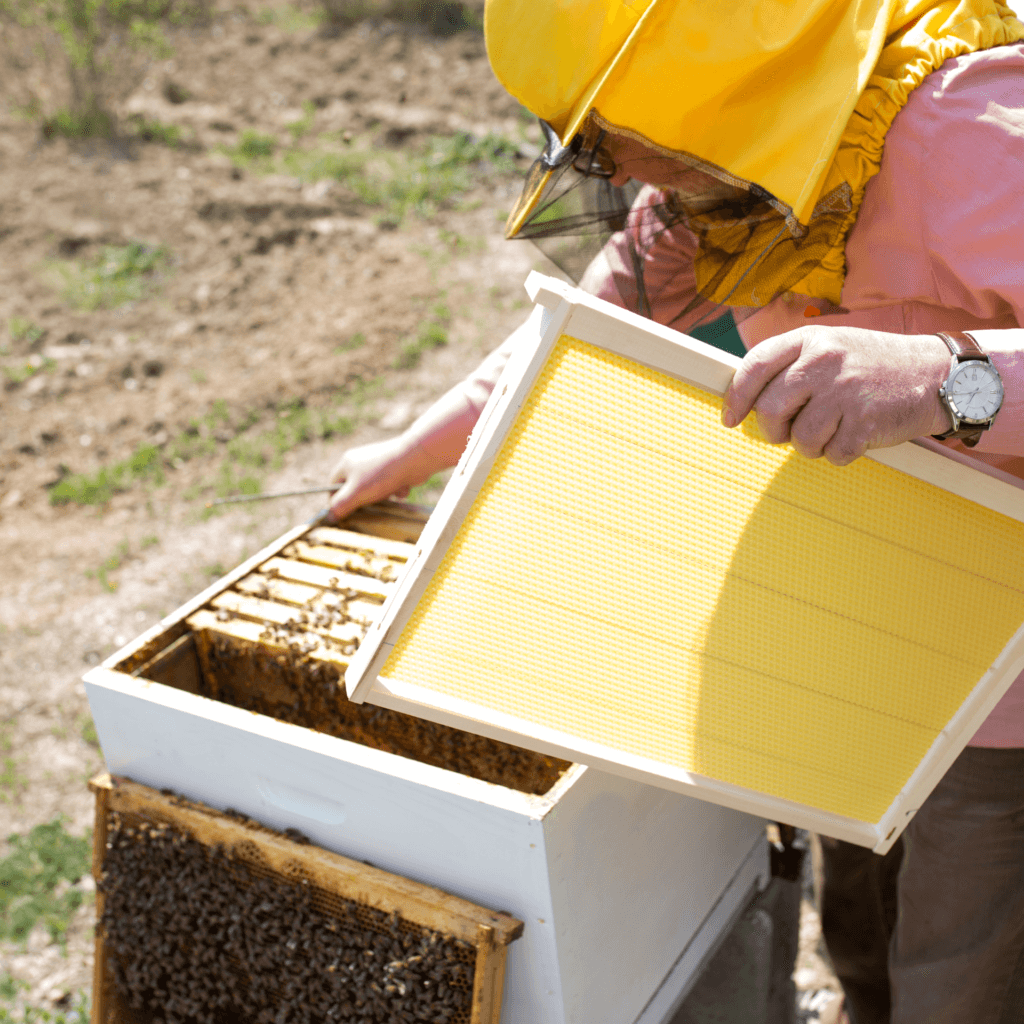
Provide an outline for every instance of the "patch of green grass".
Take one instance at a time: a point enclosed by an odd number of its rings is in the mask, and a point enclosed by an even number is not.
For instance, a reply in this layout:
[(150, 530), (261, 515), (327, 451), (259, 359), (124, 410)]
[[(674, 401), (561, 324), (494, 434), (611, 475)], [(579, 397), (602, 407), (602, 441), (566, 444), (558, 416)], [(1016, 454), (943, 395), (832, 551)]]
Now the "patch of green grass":
[(290, 4), (275, 8), (265, 8), (256, 14), (256, 19), (260, 24), (277, 27), (286, 32), (295, 33), (315, 30), (321, 26), (323, 19), (322, 15), (319, 11), (313, 12), (306, 11)]
[(11, 834), (7, 839), (12, 851), (0, 862), (0, 938), (23, 942), (37, 922), (42, 921), (54, 941), (64, 941), (71, 918), (85, 900), (86, 894), (75, 888), (67, 888), (58, 896), (56, 891), (61, 882), (74, 884), (88, 872), (91, 862), (91, 838), (73, 836), (65, 828), (65, 817), (59, 816), (49, 823), (36, 826), (26, 835)]
[[(103, 467), (93, 473), (67, 475), (50, 489), (49, 498), (51, 505), (105, 505), (113, 496), (139, 483), (161, 486), (167, 481), (167, 474), (182, 463), (223, 453), (223, 460), (214, 480), (185, 489), (178, 497), (190, 501), (212, 487), (221, 495), (259, 493), (263, 486), (255, 470), (282, 465), (284, 453), (304, 442), (351, 434), (362, 418), (362, 407), (380, 390), (380, 378), (369, 381), (355, 381), (329, 405), (310, 409), (299, 399), (266, 411), (251, 409), (233, 417), (223, 399), (215, 401), (206, 415), (195, 419), (161, 449), (152, 445), (143, 445), (128, 459)], [(109, 560), (92, 573), (111, 590), (115, 587), (108, 575), (118, 567)], [(158, 542), (153, 538), (142, 546)]]
[(127, 460), (103, 467), (91, 474), (72, 474), (57, 482), (49, 491), (50, 504), (56, 506), (71, 504), (86, 505), (103, 505), (110, 501), (114, 494), (128, 490), (136, 481), (148, 480), (158, 485), (164, 482), (165, 477), (160, 450), (155, 445), (141, 445)]
[(169, 254), (165, 248), (148, 246), (137, 241), (121, 246), (103, 246), (97, 255), (87, 259), (54, 264), (54, 268), (63, 281), (62, 293), (65, 300), (74, 307), (91, 311), (114, 308), (139, 299), (155, 289), (161, 274), (169, 265)]
[(99, 741), (97, 732), (91, 715), (86, 714), (81, 718), (80, 730), (80, 734), (83, 741), (94, 748), (99, 749)]
[(6, 755), (3, 759), (3, 768), (0, 772), (0, 801), (7, 803), (17, 801), (27, 788), (28, 778), (21, 773), (16, 758)]
[(5, 971), (0, 974), (0, 1000), (7, 1002), (13, 1001), (16, 997), (19, 991), (31, 988), (28, 983), (14, 978)]
[(13, 341), (26, 341), (33, 344), (43, 336), (46, 331), (28, 319), (17, 315), (10, 318), (8, 322), (8, 331)]
[(336, 180), (364, 204), (380, 211), (376, 219), (381, 226), (397, 227), (409, 212), (428, 218), (440, 210), (457, 206), (463, 194), (494, 173), (511, 173), (516, 170), (515, 157), (518, 151), (515, 145), (492, 133), (481, 139), (463, 133), (448, 137), (432, 137), (421, 147), (397, 153), (369, 148), (350, 148), (340, 151), (292, 149), (282, 155), (279, 168), (303, 181)]
[(148, 548), (159, 544), (159, 538), (155, 535), (147, 535), (140, 540), (140, 547), (143, 551)]
[(270, 161), (278, 147), (277, 140), (272, 136), (260, 132), (254, 129), (243, 130), (235, 147), (225, 147), (223, 150), (237, 166), (246, 167), (253, 165), (261, 166), (267, 170), (271, 170)]
[(181, 129), (174, 125), (167, 124), (156, 119), (149, 120), (142, 115), (136, 115), (130, 122), (137, 138), (142, 141), (166, 145), (171, 148), (177, 148), (183, 141)]
[[(90, 1018), (90, 1000), (87, 994), (80, 991), (74, 998), (68, 1010), (51, 1011), (41, 1007), (26, 1005), (18, 1011), (8, 1006), (0, 1006), (0, 1024), (85, 1024)], [(15, 981), (15, 986), (30, 988), (27, 984)]]
[(440, 303), (433, 308), (428, 319), (422, 323), (415, 338), (406, 342), (401, 348), (394, 365), (398, 369), (410, 369), (417, 366), (426, 352), (447, 345), (449, 338), (448, 329), (451, 319), (451, 313), (447, 306)]
[(4, 374), (12, 384), (20, 385), (42, 371), (52, 373), (57, 365), (54, 360), (34, 353), (25, 361), (3, 367)]

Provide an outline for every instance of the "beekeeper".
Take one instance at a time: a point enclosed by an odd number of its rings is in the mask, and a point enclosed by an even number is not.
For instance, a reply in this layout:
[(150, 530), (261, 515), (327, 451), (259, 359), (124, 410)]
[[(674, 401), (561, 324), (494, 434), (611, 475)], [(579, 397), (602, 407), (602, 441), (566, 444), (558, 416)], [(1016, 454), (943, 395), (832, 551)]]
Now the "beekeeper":
[[(767, 439), (843, 466), (871, 449), (923, 437), (1024, 480), (1024, 158), (1024, 23), (992, 0), (490, 0), (484, 17), (488, 53), (497, 78), (543, 122), (547, 143), (509, 220), (508, 236), (532, 238), (588, 291), (678, 329), (713, 332), (734, 321), (748, 352), (725, 397), (722, 422), (732, 428), (754, 410)], [(854, 1024), (1019, 1024), (1024, 1021), (1024, 676), (1013, 685), (887, 856), (824, 839), (824, 933)], [(517, 338), (516, 333), (398, 437), (348, 450), (336, 467), (332, 516), (407, 489), (456, 462)], [(964, 631), (986, 610), (963, 607)]]

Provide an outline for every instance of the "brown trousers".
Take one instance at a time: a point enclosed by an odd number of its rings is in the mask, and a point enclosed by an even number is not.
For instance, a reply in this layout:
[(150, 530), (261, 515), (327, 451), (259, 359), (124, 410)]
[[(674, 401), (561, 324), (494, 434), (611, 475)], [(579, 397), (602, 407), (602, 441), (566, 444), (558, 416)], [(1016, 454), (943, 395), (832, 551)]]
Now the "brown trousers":
[(1024, 1024), (1024, 749), (966, 748), (916, 815), (901, 840), (885, 856), (839, 841), (821, 838), (823, 869), (820, 899), (824, 939), (845, 994), (852, 1024)]

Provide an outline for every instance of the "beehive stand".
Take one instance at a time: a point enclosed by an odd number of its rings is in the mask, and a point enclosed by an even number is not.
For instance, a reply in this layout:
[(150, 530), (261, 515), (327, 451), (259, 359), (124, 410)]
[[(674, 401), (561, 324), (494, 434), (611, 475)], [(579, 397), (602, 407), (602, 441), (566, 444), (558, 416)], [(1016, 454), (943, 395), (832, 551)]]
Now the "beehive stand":
[(738, 363), (737, 358), (537, 274), (527, 286), (536, 303), (533, 335), (511, 359), (383, 615), (375, 620), (345, 676), (350, 697), (465, 728), (885, 851), (1024, 665), (1024, 491), (997, 472), (989, 475), (911, 443), (876, 452), (843, 469), (764, 442), (752, 420), (732, 432), (720, 426), (721, 398)]
[[(168, 826), (212, 849), (220, 847), (258, 873), (288, 886), (301, 880), (315, 892), (319, 903), (326, 905), (328, 914), (341, 901), (396, 916), (404, 923), (467, 943), (474, 948), (471, 1010), (451, 1016), (452, 1024), (499, 1024), (507, 947), (522, 934), (523, 923), (505, 914), (493, 912), (448, 894), (289, 838), (261, 826), (105, 773), (89, 783), (96, 796), (93, 873), (98, 884), (103, 882), (109, 823), (113, 815), (136, 826)], [(113, 982), (109, 952), (102, 929), (97, 928), (91, 1024), (137, 1024), (141, 1014), (126, 1007)], [(102, 920), (104, 897), (101, 885), (97, 895), (97, 918)], [(240, 973), (257, 969), (248, 964), (238, 964)]]

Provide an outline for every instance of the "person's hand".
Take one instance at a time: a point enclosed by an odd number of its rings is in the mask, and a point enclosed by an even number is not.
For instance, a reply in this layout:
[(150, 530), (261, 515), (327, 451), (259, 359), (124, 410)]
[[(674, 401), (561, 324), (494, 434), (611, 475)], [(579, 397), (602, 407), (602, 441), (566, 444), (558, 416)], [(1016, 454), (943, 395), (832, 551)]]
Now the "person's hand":
[(942, 340), (934, 335), (898, 335), (851, 327), (809, 325), (757, 344), (745, 357), (725, 395), (721, 422), (729, 428), (741, 422), (753, 408), (757, 412), (759, 428), (769, 442), (779, 444), (789, 441), (798, 452), (810, 458), (824, 456), (835, 465), (847, 465), (869, 449), (895, 445), (917, 437), (946, 432), (952, 423), (937, 393), (949, 374), (951, 355)]
[(326, 518), (328, 522), (337, 522), (359, 507), (394, 496), (406, 497), (411, 487), (428, 479), (432, 471), (414, 444), (410, 444), (403, 436), (348, 449), (341, 457), (332, 470), (331, 478), (342, 486), (332, 497), (330, 508)]

